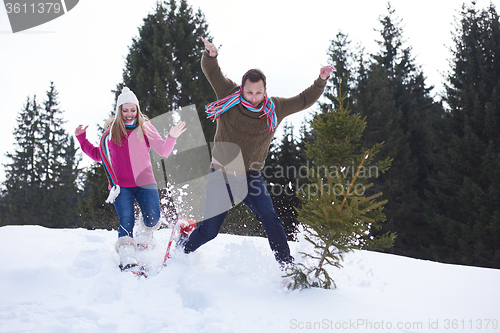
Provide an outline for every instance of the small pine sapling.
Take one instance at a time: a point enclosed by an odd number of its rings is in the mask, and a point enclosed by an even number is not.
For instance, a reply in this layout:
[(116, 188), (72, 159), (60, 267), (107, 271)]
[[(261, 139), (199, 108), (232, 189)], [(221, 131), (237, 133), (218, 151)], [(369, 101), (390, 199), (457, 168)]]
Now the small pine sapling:
[[(317, 136), (315, 141), (307, 147), (307, 154), (314, 166), (309, 175), (310, 184), (303, 190), (298, 193), (302, 204), (298, 210), (298, 219), (302, 224), (304, 239), (313, 246), (313, 251), (301, 252), (302, 257), (296, 265), (287, 269), (286, 277), (290, 279), (289, 289), (299, 289), (315, 287), (327, 289), (336, 288), (335, 282), (326, 268), (330, 266), (341, 268), (344, 254), (356, 249), (382, 250), (391, 247), (396, 236), (393, 232), (374, 237), (373, 231), (380, 229), (380, 224), (386, 220), (382, 210), (387, 200), (380, 200), (381, 192), (375, 193), (373, 183), (369, 183), (370, 178), (376, 178), (379, 172), (384, 172), (390, 167), (391, 159), (374, 162), (374, 157), (383, 144), (377, 144), (366, 150), (362, 149), (359, 144), (366, 122), (357, 115), (353, 115), (343, 106), (345, 97), (339, 92), (337, 110), (332, 110), (330, 106), (327, 111), (317, 116), (311, 125)], [(325, 172), (318, 172), (321, 168)]]

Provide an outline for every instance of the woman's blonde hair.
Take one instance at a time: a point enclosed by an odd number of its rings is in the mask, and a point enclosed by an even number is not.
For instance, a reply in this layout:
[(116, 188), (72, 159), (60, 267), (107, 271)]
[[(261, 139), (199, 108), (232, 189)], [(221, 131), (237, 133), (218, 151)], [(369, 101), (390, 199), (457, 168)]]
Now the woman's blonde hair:
[[(117, 114), (115, 115), (116, 119), (113, 116), (106, 121), (104, 127), (106, 131), (112, 125), (111, 134), (111, 138), (118, 146), (122, 146), (122, 134), (128, 136), (122, 114), (122, 107), (120, 104)], [(144, 124), (150, 121), (148, 117), (140, 112), (139, 108), (136, 104), (137, 112), (137, 121), (138, 125), (137, 129), (137, 133), (139, 141), (143, 141), (144, 133), (148, 136), (148, 131), (145, 129)]]

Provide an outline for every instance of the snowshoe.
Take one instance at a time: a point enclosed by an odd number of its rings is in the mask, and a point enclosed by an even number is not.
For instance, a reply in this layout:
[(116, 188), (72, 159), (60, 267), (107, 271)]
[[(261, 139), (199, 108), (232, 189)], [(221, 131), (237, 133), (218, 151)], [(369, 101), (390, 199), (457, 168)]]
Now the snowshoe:
[(131, 273), (140, 277), (141, 276), (145, 276), (143, 277), (147, 278), (147, 274), (144, 269), (144, 268), (140, 266), (137, 264), (128, 264), (124, 266), (120, 264), (119, 267), (122, 272), (131, 272)]
[(147, 277), (147, 276), (142, 267), (138, 265), (136, 258), (136, 253), (137, 247), (135, 242), (133, 238), (127, 236), (125, 237), (120, 237), (117, 241), (115, 246), (117, 251), (119, 255), (120, 261), (119, 267), (122, 272), (130, 272), (136, 275), (141, 276)]
[(179, 218), (174, 224), (170, 238), (167, 247), (164, 259), (163, 265), (166, 265), (166, 261), (172, 257), (171, 251), (172, 249), (172, 244), (175, 243), (175, 249), (182, 249), (187, 240), (192, 232), (196, 227), (196, 221), (183, 218)]

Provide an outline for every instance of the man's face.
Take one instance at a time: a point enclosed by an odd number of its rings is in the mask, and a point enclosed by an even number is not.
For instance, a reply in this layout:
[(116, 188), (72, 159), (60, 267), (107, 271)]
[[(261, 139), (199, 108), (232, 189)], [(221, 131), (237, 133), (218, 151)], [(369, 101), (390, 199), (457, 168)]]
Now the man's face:
[(263, 102), (265, 94), (265, 89), (264, 85), (263, 80), (259, 80), (258, 82), (251, 82), (250, 80), (246, 80), (245, 84), (243, 88), (243, 98), (247, 101), (252, 104), (252, 106), (256, 107)]

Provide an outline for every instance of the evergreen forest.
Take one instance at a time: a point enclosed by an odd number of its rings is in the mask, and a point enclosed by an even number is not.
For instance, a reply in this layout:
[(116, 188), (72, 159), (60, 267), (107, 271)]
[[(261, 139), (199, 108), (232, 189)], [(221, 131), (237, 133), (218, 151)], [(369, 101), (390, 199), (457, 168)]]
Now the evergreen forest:
[[(389, 3), (386, 12), (379, 15), (377, 52), (368, 55), (362, 47), (354, 46), (347, 32), (333, 31), (326, 57), (336, 70), (329, 80), (323, 97), (316, 106), (311, 122), (300, 127), (300, 136), (293, 136), (294, 126), (285, 120), (281, 125), (285, 135), (274, 138), (262, 173), (289, 240), (295, 240), (303, 219), (300, 214), (308, 209), (303, 197), (313, 184), (325, 184), (332, 175), (332, 166), (343, 165), (335, 170), (337, 177), (353, 174), (362, 160), (361, 151), (375, 149), (377, 154), (366, 158), (373, 167), (355, 176), (367, 179), (362, 188), (364, 197), (377, 195), (384, 208), (377, 206), (377, 227), (364, 229), (364, 239), (384, 239), (390, 235), (391, 244), (374, 250), (418, 258), (456, 264), (500, 268), (500, 94), (500, 21), (495, 5), (480, 9), (473, 3), (464, 3), (451, 26), (453, 40), (449, 55), (449, 68), (444, 76), (445, 90), (441, 96), (435, 95), (405, 36), (403, 22)], [(73, 135), (64, 129), (64, 106), (59, 105), (57, 82), (51, 82), (44, 97), (30, 96), (19, 103), (17, 125), (13, 132), (16, 144), (7, 155), (5, 180), (0, 189), (0, 225), (39, 225), (51, 228), (117, 229), (118, 221), (113, 206), (104, 203), (108, 193), (108, 183), (103, 167), (98, 163), (86, 168), (78, 167), (82, 154)], [(211, 40), (209, 25), (200, 9), (196, 11), (184, 0), (158, 2), (155, 11), (144, 19), (138, 37), (132, 39), (125, 61), (122, 80), (115, 85), (116, 97), (125, 85), (138, 95), (142, 112), (151, 119), (159, 115), (159, 110), (172, 110), (192, 104), (196, 105), (206, 143), (212, 143), (216, 124), (206, 119), (203, 106), (217, 99), (199, 66), (204, 46), (199, 37)], [(222, 232), (245, 235), (265, 236), (258, 222), (244, 205), (240, 204), (231, 210), (226, 219)], [(332, 135), (339, 126), (355, 137), (357, 153), (351, 162), (337, 163), (338, 147), (353, 138)], [(162, 189), (163, 214), (175, 218), (169, 190)], [(348, 109), (355, 122), (344, 113), (344, 124), (332, 112)]]

